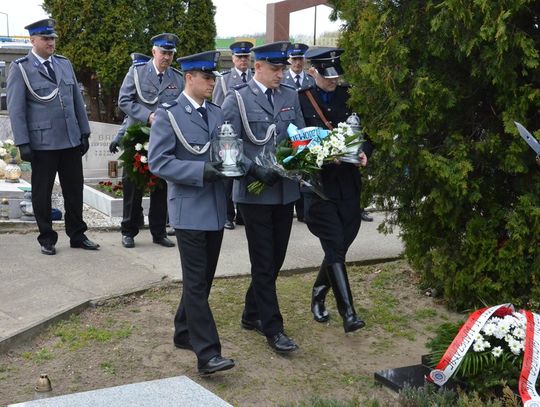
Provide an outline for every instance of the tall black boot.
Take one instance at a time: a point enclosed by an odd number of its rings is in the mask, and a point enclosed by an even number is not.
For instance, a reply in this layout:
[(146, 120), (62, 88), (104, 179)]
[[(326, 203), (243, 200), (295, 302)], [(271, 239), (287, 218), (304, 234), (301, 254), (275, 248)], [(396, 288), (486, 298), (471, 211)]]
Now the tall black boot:
[(326, 271), (327, 266), (324, 260), (323, 260), (317, 277), (312, 290), (312, 295), (311, 310), (313, 314), (315, 321), (322, 323), (328, 321), (329, 315), (326, 309), (325, 304), (325, 300), (327, 292), (330, 288), (330, 284), (328, 280), (327, 269)]
[(341, 263), (335, 263), (329, 265), (327, 269), (329, 278), (336, 300), (338, 310), (343, 319), (344, 332), (350, 332), (355, 331), (365, 326), (365, 322), (358, 318), (354, 309), (352, 296), (346, 270), (345, 264)]

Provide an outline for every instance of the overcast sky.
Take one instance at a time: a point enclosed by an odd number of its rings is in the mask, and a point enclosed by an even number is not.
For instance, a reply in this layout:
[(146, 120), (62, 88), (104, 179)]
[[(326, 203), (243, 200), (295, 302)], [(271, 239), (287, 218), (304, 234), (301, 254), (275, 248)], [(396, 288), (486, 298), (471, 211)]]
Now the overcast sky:
[[(216, 21), (218, 36), (223, 37), (232, 37), (265, 32), (266, 20), (266, 4), (276, 0), (213, 0), (216, 7)], [(7, 23), (9, 19), (9, 35), (29, 35), (24, 26), (47, 16), (41, 7), (42, 0), (0, 0), (0, 37), (7, 34)], [(307, 35), (312, 36), (314, 31), (314, 8), (301, 11), (291, 14), (290, 35)], [(329, 31), (335, 31), (339, 28), (340, 22), (330, 22), (328, 18), (331, 9), (326, 6), (317, 6), (317, 35)]]

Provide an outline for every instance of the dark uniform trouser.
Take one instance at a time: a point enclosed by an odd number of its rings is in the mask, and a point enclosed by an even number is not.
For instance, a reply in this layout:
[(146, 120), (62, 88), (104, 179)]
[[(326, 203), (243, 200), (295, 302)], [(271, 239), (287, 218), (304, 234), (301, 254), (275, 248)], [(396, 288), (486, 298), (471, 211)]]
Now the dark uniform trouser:
[(198, 358), (199, 367), (203, 365), (211, 358), (221, 354), (221, 346), (216, 326), (208, 301), (209, 296), (219, 256), (223, 235), (223, 229), (219, 231), (204, 231), (175, 229), (181, 261), (183, 281), (183, 291), (179, 306), (174, 320), (175, 326), (174, 341), (185, 343), (190, 342)]
[[(142, 203), (143, 193), (125, 174), (122, 179), (123, 183), (123, 219), (121, 223), (121, 233), (125, 236), (135, 237), (139, 231), (139, 225), (142, 215)], [(167, 209), (167, 188), (166, 183), (162, 183), (163, 187), (155, 189), (150, 195), (149, 222), (149, 227), (153, 238), (162, 238), (166, 236)]]
[(276, 280), (285, 258), (292, 225), (294, 203), (283, 205), (273, 205), (245, 204), (239, 203), (238, 208), (244, 221), (251, 265), (251, 282), (246, 294), (243, 318), (250, 320), (261, 319), (263, 330), (266, 336), (271, 336), (283, 331), (283, 319), (280, 312), (276, 290)]
[(229, 178), (224, 180), (223, 180), (226, 197), (227, 205), (227, 220), (231, 222), (235, 220), (236, 211), (235, 210), (235, 205), (232, 199), (233, 178)]
[(51, 212), (51, 196), (55, 177), (58, 172), (64, 202), (65, 214), (65, 230), (71, 242), (80, 242), (85, 238), (84, 234), (87, 229), (87, 225), (83, 220), (83, 175), (81, 151), (79, 147), (57, 150), (33, 150), (31, 183), (32, 187), (32, 202), (34, 213), (40, 233), (38, 237), (39, 244), (56, 244), (59, 235), (52, 229)]
[(334, 200), (323, 200), (315, 194), (311, 193), (304, 193), (304, 198), (306, 222), (310, 232), (319, 238), (325, 255), (325, 261), (327, 264), (344, 263), (348, 249), (358, 234), (361, 222), (361, 216), (359, 196), (356, 196), (350, 199)]

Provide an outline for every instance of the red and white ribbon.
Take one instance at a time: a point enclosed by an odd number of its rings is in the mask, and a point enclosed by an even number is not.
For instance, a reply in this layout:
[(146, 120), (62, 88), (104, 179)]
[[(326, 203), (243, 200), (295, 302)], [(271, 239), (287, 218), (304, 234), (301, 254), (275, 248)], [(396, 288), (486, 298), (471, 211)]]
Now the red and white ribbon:
[(540, 315), (528, 311), (520, 310), (526, 317), (526, 334), (524, 348), (524, 353), (522, 367), (518, 385), (519, 391), (524, 407), (540, 407), (540, 397), (537, 392), (536, 387), (536, 382), (539, 374), (540, 366)]
[(471, 314), (454, 339), (437, 365), (430, 373), (426, 379), (440, 386), (446, 383), (449, 378), (453, 375), (459, 366), (467, 352), (474, 342), (476, 336), (481, 330), (491, 316), (499, 309), (503, 307), (509, 308), (513, 310), (513, 304), (503, 304), (495, 306), (480, 309)]

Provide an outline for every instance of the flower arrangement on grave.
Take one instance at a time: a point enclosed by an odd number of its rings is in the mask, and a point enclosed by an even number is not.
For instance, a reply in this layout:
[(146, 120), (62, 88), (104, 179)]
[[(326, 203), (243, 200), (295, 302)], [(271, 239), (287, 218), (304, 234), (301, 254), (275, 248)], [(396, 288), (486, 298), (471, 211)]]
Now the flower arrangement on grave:
[(123, 186), (122, 181), (118, 181), (114, 183), (111, 181), (101, 181), (96, 185), (96, 189), (100, 190), (107, 193), (108, 194), (117, 197), (123, 197)]
[(17, 159), (18, 152), (18, 148), (15, 145), (13, 140), (8, 138), (9, 139), (3, 140), (5, 141), (0, 141), (0, 159), (2, 159), (6, 161), (6, 162), (10, 162)]
[[(331, 131), (317, 127), (309, 127), (299, 130), (293, 123), (288, 126), (288, 137), (276, 147), (275, 154), (265, 150), (254, 159), (257, 164), (267, 168), (272, 168), (284, 177), (296, 180), (309, 187), (316, 189), (317, 181), (317, 175), (325, 164), (335, 163), (339, 162), (341, 157), (347, 154), (352, 146), (361, 144), (363, 140), (359, 134), (352, 131), (351, 127), (345, 123), (339, 123), (337, 127)], [(264, 189), (264, 184), (260, 181), (253, 181), (248, 186), (248, 191), (255, 194), (260, 194)]]
[(471, 314), (464, 324), (445, 323), (439, 327), (435, 338), (429, 341), (427, 345), (433, 352), (430, 357), (434, 368), (426, 379), (441, 386), (452, 377), (464, 383), (468, 389), (484, 394), (495, 392), (507, 385), (518, 390), (525, 406), (528, 401), (540, 402), (540, 397), (536, 391), (536, 382), (540, 367), (540, 315), (526, 310), (515, 311), (513, 304), (502, 304), (480, 309)]
[(144, 191), (152, 191), (156, 188), (162, 188), (165, 182), (150, 172), (148, 162), (148, 148), (150, 132), (150, 127), (137, 124), (129, 127), (121, 141), (123, 151), (119, 158), (123, 162), (122, 165), (127, 176), (137, 187)]

